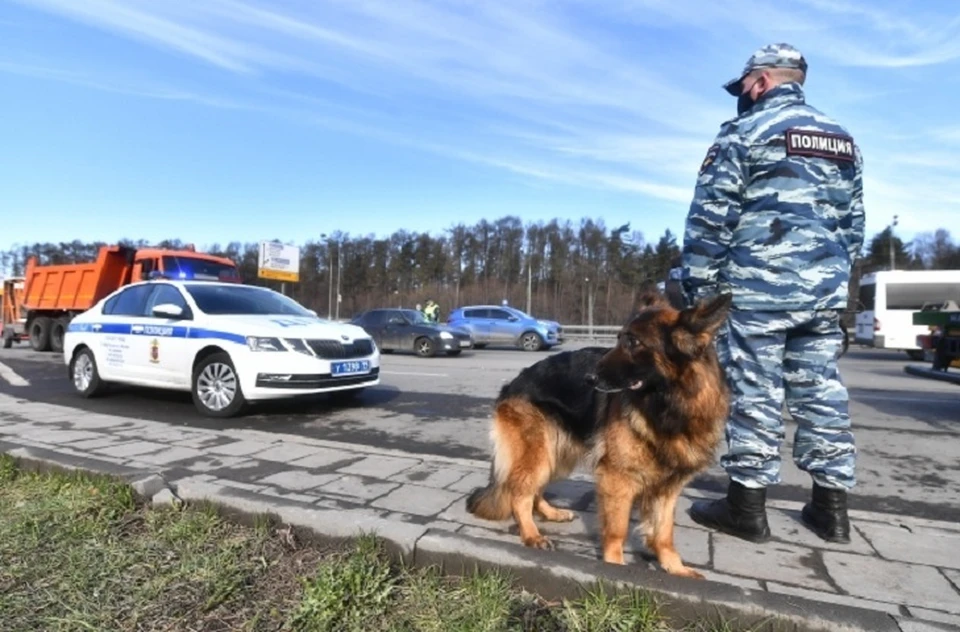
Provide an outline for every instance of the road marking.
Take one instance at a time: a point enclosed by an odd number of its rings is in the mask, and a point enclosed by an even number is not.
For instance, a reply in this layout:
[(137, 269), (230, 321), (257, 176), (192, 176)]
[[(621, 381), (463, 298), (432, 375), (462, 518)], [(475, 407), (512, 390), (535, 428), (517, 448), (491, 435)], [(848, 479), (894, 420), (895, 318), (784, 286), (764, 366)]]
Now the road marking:
[(0, 363), (0, 378), (2, 378), (13, 386), (18, 386), (22, 387), (30, 385), (29, 381), (17, 374), (13, 369), (2, 363)]
[(411, 372), (389, 371), (381, 371), (381, 374), (404, 375), (418, 376), (433, 377), (449, 377), (449, 375), (447, 374), (425, 373), (421, 372)]

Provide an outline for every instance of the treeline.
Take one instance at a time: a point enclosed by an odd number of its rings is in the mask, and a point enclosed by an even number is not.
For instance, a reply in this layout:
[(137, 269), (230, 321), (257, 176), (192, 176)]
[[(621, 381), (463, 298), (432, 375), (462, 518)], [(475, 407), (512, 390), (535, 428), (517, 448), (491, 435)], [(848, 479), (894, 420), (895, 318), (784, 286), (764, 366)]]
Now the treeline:
[[(655, 241), (647, 241), (642, 233), (630, 230), (629, 224), (610, 229), (600, 220), (588, 219), (522, 223), (518, 217), (507, 216), (492, 222), (483, 220), (472, 226), (458, 224), (437, 235), (400, 230), (385, 238), (332, 232), (301, 243), (300, 282), (286, 285), (286, 293), (321, 314), (337, 314), (336, 287), (340, 286), (339, 316), (345, 318), (378, 305), (411, 307), (432, 298), (440, 304), (442, 317), (458, 305), (508, 302), (512, 306), (528, 309), (535, 315), (569, 324), (589, 323), (591, 312), (594, 324), (619, 324), (630, 312), (639, 293), (666, 279), (680, 252), (677, 237), (668, 230)], [(960, 250), (946, 230), (941, 229), (906, 243), (893, 236), (893, 254), (896, 267), (913, 269), (960, 268)], [(21, 275), (27, 258), (35, 255), (43, 265), (93, 261), (103, 243), (74, 242), (21, 244), (0, 255), (0, 270), (9, 275)], [(257, 278), (258, 243), (196, 244), (197, 250), (230, 258), (235, 261), (245, 282), (279, 289), (280, 283)], [(868, 271), (889, 268), (891, 237), (889, 229), (870, 238), (855, 271), (857, 277)], [(138, 247), (182, 248), (186, 243), (176, 238), (154, 243), (124, 239), (115, 243)]]

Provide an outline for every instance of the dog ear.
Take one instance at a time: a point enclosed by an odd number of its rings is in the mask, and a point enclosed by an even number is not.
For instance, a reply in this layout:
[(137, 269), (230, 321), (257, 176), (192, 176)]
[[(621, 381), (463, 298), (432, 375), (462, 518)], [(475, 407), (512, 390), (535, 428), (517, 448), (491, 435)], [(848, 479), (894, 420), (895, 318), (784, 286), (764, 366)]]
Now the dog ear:
[(646, 290), (639, 295), (636, 304), (636, 311), (640, 311), (650, 307), (659, 306), (664, 306), (668, 305), (666, 298), (658, 292), (653, 290)]
[(696, 305), (683, 311), (680, 318), (681, 322), (689, 329), (695, 333), (704, 333), (713, 336), (722, 324), (726, 321), (732, 302), (732, 294), (724, 294), (701, 301)]
[(725, 294), (700, 302), (696, 305), (686, 309), (681, 312), (677, 327), (672, 334), (674, 345), (682, 352), (688, 355), (695, 355), (701, 353), (710, 342), (720, 327), (726, 320), (732, 301), (732, 295)]

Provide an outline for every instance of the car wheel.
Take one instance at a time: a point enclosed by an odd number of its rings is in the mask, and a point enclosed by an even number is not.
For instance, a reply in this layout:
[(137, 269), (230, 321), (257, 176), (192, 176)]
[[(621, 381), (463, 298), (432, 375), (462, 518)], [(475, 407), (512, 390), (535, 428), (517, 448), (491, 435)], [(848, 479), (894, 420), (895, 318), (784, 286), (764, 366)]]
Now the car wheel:
[(5, 349), (10, 349), (13, 344), (13, 336), (12, 332), (4, 332), (2, 339), (2, 347)]
[(924, 354), (923, 350), (906, 350), (907, 355), (911, 360), (920, 361), (924, 361)]
[(543, 339), (537, 332), (525, 332), (521, 338), (521, 346), (524, 351), (537, 351), (541, 349), (543, 345)]
[(195, 367), (192, 383), (192, 395), (195, 406), (201, 414), (209, 417), (222, 418), (232, 417), (240, 413), (245, 407), (246, 403), (236, 371), (229, 355), (223, 352), (218, 352), (206, 357)]
[(414, 343), (414, 349), (417, 354), (422, 357), (430, 357), (434, 355), (435, 351), (435, 347), (433, 343), (429, 338), (422, 337), (416, 339)]
[(479, 344), (474, 344), (473, 348), (476, 349), (483, 349), (487, 347), (487, 344), (483, 343), (477, 343)]
[(92, 351), (88, 348), (82, 348), (74, 354), (69, 367), (71, 380), (77, 392), (85, 398), (91, 398), (101, 394), (105, 391), (107, 385), (100, 378), (95, 358)]

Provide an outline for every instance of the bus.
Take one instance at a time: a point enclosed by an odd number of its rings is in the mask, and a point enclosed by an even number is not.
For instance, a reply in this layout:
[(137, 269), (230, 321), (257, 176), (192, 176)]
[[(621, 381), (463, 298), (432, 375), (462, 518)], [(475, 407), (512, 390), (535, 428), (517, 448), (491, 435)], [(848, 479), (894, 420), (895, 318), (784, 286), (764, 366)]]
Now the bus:
[(917, 335), (929, 334), (929, 327), (921, 325), (913, 325), (913, 313), (920, 311), (927, 304), (942, 304), (950, 300), (960, 304), (960, 270), (894, 270), (874, 272), (863, 276), (859, 287), (855, 334), (855, 343), (879, 348), (905, 351), (912, 360), (923, 360), (924, 353), (917, 343)]

